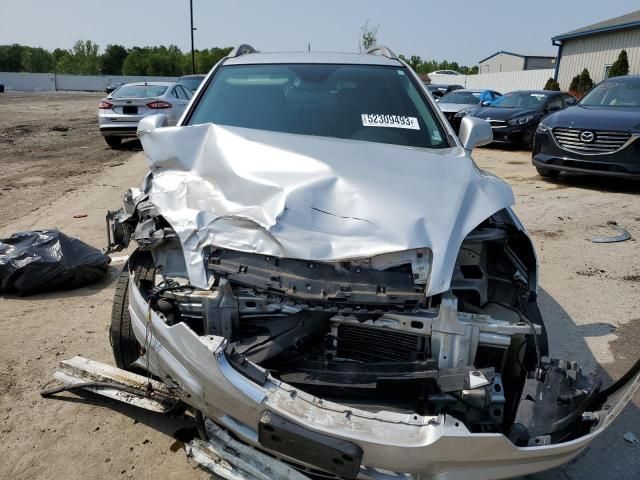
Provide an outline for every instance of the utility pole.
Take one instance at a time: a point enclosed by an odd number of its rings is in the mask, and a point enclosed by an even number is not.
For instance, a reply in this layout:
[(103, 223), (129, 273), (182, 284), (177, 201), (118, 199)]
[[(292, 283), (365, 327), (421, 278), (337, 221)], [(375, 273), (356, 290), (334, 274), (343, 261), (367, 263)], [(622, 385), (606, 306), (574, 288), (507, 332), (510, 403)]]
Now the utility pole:
[(191, 49), (192, 69), (192, 73), (195, 74), (195, 63), (194, 42), (194, 31), (195, 29), (193, 25), (193, 0), (190, 0), (190, 10), (191, 40)]

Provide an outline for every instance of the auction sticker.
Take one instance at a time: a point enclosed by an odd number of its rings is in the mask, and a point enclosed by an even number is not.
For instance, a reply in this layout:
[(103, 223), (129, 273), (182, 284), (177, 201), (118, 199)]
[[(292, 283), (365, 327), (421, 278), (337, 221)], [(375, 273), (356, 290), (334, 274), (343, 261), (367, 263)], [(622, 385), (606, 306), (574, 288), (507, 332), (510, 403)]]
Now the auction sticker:
[(420, 130), (418, 119), (415, 117), (411, 117), (398, 115), (378, 114), (361, 114), (362, 122), (363, 126), (372, 127), (400, 128), (416, 130)]

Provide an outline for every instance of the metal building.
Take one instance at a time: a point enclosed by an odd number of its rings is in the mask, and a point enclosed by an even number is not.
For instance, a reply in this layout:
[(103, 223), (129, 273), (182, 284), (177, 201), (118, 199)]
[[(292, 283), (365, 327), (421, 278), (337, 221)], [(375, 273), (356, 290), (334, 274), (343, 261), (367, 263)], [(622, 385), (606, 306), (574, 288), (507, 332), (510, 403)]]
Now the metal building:
[(503, 51), (499, 51), (483, 59), (478, 62), (480, 74), (518, 71), (544, 69), (549, 69), (554, 67), (555, 57), (551, 56), (545, 56), (523, 55), (511, 52)]
[(640, 10), (634, 12), (591, 25), (556, 36), (552, 38), (552, 43), (558, 47), (555, 76), (564, 91), (568, 88), (573, 77), (581, 73), (583, 69), (587, 68), (594, 82), (598, 82), (608, 77), (608, 71), (623, 49), (627, 52), (631, 74), (640, 74)]

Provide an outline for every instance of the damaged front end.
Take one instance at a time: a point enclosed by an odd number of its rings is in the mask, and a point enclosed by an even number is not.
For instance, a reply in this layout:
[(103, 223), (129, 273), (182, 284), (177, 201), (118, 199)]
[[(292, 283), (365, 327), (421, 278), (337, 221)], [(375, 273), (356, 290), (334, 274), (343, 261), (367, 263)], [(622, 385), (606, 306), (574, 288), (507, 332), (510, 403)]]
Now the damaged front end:
[[(446, 473), (448, 478), (503, 478), (531, 473), (563, 464), (579, 453), (617, 414), (616, 404), (599, 394), (603, 383), (599, 376), (584, 373), (576, 363), (548, 358), (546, 333), (536, 302), (536, 260), (530, 241), (510, 209), (499, 210), (470, 232), (461, 244), (448, 290), (428, 296), (433, 254), (429, 247), (339, 261), (317, 261), (279, 257), (210, 246), (201, 251), (208, 282), (207, 288), (194, 287), (190, 280), (179, 237), (144, 192), (130, 192), (125, 200), (127, 210), (111, 216), (114, 244), (125, 247), (132, 238), (139, 244), (128, 265), (128, 310), (140, 357), (133, 365), (151, 370), (183, 400), (246, 443), (286, 461), (302, 471), (345, 478), (386, 478), (392, 472), (406, 474), (411, 478), (435, 478)], [(139, 265), (153, 264), (153, 273), (140, 276)]]

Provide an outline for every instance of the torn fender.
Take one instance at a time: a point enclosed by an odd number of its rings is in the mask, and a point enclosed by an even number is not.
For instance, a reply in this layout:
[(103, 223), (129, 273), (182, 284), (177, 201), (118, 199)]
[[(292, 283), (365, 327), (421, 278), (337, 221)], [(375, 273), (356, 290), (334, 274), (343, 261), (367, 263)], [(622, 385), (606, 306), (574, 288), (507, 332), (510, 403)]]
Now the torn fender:
[(206, 124), (194, 126), (158, 128), (140, 138), (153, 176), (146, 182), (146, 193), (175, 231), (181, 241), (191, 284), (206, 289), (207, 279), (202, 255), (205, 247), (212, 246), (281, 257), (319, 261), (336, 261), (420, 248), (431, 248), (433, 260), (427, 295), (432, 295), (448, 289), (459, 248), (466, 235), (483, 220), (514, 203), (512, 191), (506, 183), (478, 169), (464, 148), (426, 149), (351, 140), (335, 139)]

